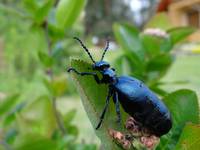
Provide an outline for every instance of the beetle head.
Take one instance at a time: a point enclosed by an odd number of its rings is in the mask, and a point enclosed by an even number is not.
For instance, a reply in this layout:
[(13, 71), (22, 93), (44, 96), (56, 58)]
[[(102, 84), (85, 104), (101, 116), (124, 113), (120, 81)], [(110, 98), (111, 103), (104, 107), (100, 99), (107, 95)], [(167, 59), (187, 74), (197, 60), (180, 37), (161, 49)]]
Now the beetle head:
[(103, 61), (100, 61), (96, 62), (93, 66), (94, 71), (95, 70), (102, 71), (105, 69), (108, 69), (110, 66), (111, 65), (107, 62)]

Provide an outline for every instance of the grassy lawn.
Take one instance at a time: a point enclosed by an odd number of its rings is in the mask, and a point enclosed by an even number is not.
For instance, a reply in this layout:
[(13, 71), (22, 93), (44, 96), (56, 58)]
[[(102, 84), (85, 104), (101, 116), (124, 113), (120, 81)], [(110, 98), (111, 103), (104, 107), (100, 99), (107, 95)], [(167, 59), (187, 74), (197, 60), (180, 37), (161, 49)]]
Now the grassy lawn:
[[(196, 56), (190, 56), (192, 55), (188, 56), (178, 56), (175, 62), (171, 67), (168, 73), (163, 79), (163, 81), (169, 82), (178, 81), (187, 81), (186, 83), (178, 84), (168, 84), (162, 87), (164, 88), (170, 92), (178, 89), (182, 89), (185, 88), (195, 90), (198, 94), (200, 100), (200, 55)], [(84, 110), (79, 97), (70, 97), (72, 98), (67, 98), (61, 99), (59, 104), (61, 109), (63, 112), (75, 108), (77, 109), (77, 113), (74, 122), (79, 128), (80, 134), (80, 138), (78, 139), (82, 141), (84, 138), (87, 142), (94, 143), (99, 143), (98, 139), (95, 135), (91, 125)]]

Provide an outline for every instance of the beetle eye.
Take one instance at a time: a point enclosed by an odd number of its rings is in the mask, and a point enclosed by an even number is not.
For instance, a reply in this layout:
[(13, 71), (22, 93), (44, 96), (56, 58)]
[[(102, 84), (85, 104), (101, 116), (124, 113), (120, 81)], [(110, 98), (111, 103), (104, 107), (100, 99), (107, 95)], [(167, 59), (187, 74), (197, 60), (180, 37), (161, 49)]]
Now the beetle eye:
[(109, 65), (105, 64), (107, 65), (104, 65), (100, 66), (100, 70), (105, 70), (103, 69), (109, 68)]
[(114, 71), (116, 70), (114, 68), (110, 68)]
[(110, 66), (111, 65), (108, 64), (104, 65), (104, 68), (109, 68)]

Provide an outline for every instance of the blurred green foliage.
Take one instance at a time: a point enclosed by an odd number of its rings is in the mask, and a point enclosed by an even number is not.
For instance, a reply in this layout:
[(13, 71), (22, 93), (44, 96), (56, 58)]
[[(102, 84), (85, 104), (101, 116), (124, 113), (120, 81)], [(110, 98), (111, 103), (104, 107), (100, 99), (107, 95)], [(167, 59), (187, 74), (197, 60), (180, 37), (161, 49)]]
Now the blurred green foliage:
[[(172, 115), (173, 121), (173, 126), (169, 133), (161, 138), (160, 145), (156, 148), (159, 150), (165, 149), (168, 150), (175, 149), (179, 149), (175, 147), (179, 139), (181, 142), (180, 136), (184, 135), (185, 134), (185, 130), (184, 132), (183, 128), (188, 125), (185, 123), (193, 123), (194, 125), (198, 125), (199, 123), (199, 107), (197, 95), (193, 92), (194, 91), (182, 89), (184, 90), (179, 90), (171, 93), (167, 96), (164, 99), (165, 104), (166, 104), (170, 111)], [(193, 136), (189, 137), (187, 138), (193, 138)], [(193, 132), (192, 129), (191, 132)]]
[(85, 0), (42, 0), (38, 1), (26, 0), (21, 1), (8, 1), (0, 3), (0, 19), (2, 23), (0, 26), (4, 46), (3, 47), (4, 59), (5, 63), (0, 74), (1, 83), (0, 90), (7, 96), (0, 103), (0, 122), (1, 133), (0, 140), (2, 149), (31, 150), (42, 150), (46, 149), (51, 150), (60, 150), (69, 149), (80, 150), (97, 149), (96, 145), (77, 142), (79, 132), (77, 127), (72, 122), (77, 110), (69, 110), (66, 114), (61, 114), (57, 108), (57, 99), (62, 96), (73, 91), (73, 87), (67, 88), (71, 81), (67, 81), (65, 70), (70, 55), (75, 55), (80, 54), (73, 42), (66, 37), (76, 34), (82, 34), (81, 26), (76, 27), (75, 23), (80, 21), (76, 19), (80, 16), (86, 2)]
[(177, 145), (176, 144), (176, 149), (181, 150), (181, 149), (192, 150), (198, 149), (200, 145), (199, 145), (200, 143), (198, 141), (200, 133), (200, 130), (199, 125), (194, 125), (189, 123), (184, 127), (183, 132), (183, 133), (180, 138)]

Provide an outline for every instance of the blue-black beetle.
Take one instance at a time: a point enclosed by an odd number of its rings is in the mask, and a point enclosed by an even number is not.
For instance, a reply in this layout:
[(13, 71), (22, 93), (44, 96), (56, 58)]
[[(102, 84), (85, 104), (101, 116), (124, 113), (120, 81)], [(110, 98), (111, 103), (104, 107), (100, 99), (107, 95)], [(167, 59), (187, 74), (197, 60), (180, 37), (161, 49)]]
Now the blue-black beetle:
[(111, 98), (111, 96), (116, 107), (116, 111), (119, 123), (121, 121), (120, 108), (119, 102), (120, 103), (125, 112), (131, 116), (138, 122), (147, 129), (153, 134), (159, 137), (169, 132), (172, 126), (172, 121), (170, 113), (167, 108), (161, 100), (146, 86), (139, 80), (135, 78), (128, 76), (122, 76), (118, 77), (115, 72), (115, 69), (110, 67), (110, 64), (104, 61), (103, 60), (105, 54), (109, 47), (109, 41), (107, 40), (106, 48), (103, 53), (100, 61), (96, 62), (94, 60), (86, 47), (78, 37), (74, 37), (74, 39), (78, 40), (82, 46), (89, 56), (93, 63), (92, 68), (95, 71), (99, 71), (102, 75), (102, 79), (100, 79), (95, 72), (79, 72), (74, 68), (68, 68), (68, 73), (72, 71), (81, 76), (90, 75), (94, 77), (95, 81), (99, 84), (107, 84), (109, 88), (108, 94), (106, 99), (106, 103), (100, 117), (100, 120), (96, 128), (97, 129), (100, 127), (103, 120)]

